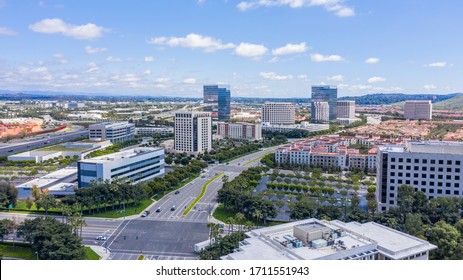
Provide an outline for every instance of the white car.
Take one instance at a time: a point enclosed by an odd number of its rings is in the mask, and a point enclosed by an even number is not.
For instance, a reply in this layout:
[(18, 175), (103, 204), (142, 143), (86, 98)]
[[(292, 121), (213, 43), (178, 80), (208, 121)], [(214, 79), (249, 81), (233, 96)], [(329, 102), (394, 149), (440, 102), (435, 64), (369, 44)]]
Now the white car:
[(104, 236), (97, 236), (96, 239), (97, 240), (105, 241), (107, 238)]

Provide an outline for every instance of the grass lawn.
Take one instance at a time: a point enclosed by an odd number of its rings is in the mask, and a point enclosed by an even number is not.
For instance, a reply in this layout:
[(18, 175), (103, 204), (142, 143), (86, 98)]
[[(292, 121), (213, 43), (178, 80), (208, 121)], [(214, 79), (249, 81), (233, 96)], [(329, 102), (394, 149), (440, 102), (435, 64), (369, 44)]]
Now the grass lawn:
[[(213, 214), (213, 217), (223, 222), (223, 223), (227, 223), (225, 221), (229, 218), (235, 218), (235, 216), (237, 212), (230, 210), (226, 210), (223, 205), (224, 204), (219, 204), (219, 205), (216, 209)], [(254, 220), (245, 220), (247, 221), (243, 221), (243, 224), (249, 221), (255, 226), (272, 226), (282, 224), (287, 222), (271, 221), (266, 224), (262, 223), (263, 222), (256, 223), (256, 221)]]
[(8, 257), (24, 259), (29, 260), (35, 260), (36, 258), (35, 254), (28, 244), (20, 244), (16, 243), (13, 251), (13, 245), (10, 243), (0, 243), (0, 254), (4, 257)]
[(125, 207), (126, 213), (124, 214), (122, 209), (118, 209), (112, 210), (112, 207), (107, 207), (107, 211), (105, 212), (104, 213), (104, 209), (100, 209), (101, 213), (88, 214), (84, 212), (84, 216), (89, 217), (111, 218), (118, 218), (126, 216), (134, 215), (139, 214), (146, 208), (154, 202), (150, 199), (146, 199), (141, 201), (138, 205), (134, 206), (130, 205)]
[(100, 260), (100, 256), (96, 253), (89, 247), (85, 247), (86, 257), (85, 259), (88, 260)]

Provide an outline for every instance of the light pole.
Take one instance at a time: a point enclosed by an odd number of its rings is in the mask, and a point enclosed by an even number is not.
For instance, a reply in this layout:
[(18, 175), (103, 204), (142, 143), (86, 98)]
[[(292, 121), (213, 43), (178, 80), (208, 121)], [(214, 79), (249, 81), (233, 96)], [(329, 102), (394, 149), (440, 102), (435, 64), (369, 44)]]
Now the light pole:
[(102, 245), (105, 249), (105, 252), (107, 252), (107, 239), (106, 237), (107, 233), (111, 230), (107, 230), (103, 232), (104, 236), (104, 243), (103, 241)]
[(39, 256), (38, 251), (35, 251), (36, 255), (36, 259), (39, 260)]

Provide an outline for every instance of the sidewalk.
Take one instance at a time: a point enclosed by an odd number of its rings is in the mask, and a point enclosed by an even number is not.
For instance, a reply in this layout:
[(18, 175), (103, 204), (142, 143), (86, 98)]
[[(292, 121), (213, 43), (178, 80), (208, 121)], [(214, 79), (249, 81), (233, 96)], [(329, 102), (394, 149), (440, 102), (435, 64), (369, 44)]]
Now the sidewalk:
[(110, 255), (110, 251), (101, 246), (97, 246), (91, 245), (87, 247), (89, 247), (102, 258), (99, 260), (106, 260), (108, 259)]

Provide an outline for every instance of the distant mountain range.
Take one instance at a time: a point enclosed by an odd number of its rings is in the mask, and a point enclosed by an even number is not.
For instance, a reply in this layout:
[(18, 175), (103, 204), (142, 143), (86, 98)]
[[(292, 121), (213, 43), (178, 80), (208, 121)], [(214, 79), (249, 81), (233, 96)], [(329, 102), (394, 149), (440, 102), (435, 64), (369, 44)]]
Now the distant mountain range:
[[(172, 97), (168, 96), (128, 95), (114, 95), (106, 93), (79, 93), (61, 92), (39, 91), (14, 91), (0, 90), (0, 100), (22, 100), (26, 99), (33, 100), (79, 100), (84, 101), (97, 100), (114, 102), (115, 101), (141, 101), (145, 100), (156, 101), (201, 101), (203, 98)], [(347, 96), (338, 98), (341, 100), (355, 100), (357, 105), (382, 105), (393, 104), (399, 106), (403, 106), (403, 102), (407, 100), (431, 100), (434, 104), (434, 108), (442, 110), (448, 109), (463, 110), (463, 93), (439, 94), (413, 94), (391, 93), (380, 93), (376, 94), (369, 94), (361, 96)], [(266, 98), (232, 97), (232, 101), (238, 102), (257, 103), (262, 103), (266, 101), (281, 102), (309, 103), (311, 98)]]
[(343, 100), (355, 100), (357, 105), (381, 105), (390, 104), (407, 101), (408, 100), (430, 100), (434, 103), (443, 102), (441, 101), (449, 100), (456, 97), (462, 97), (463, 93), (456, 93), (439, 95), (435, 94), (406, 94), (396, 93), (388, 94), (380, 93), (378, 94), (368, 94), (363, 96), (347, 97), (342, 97), (338, 99)]

